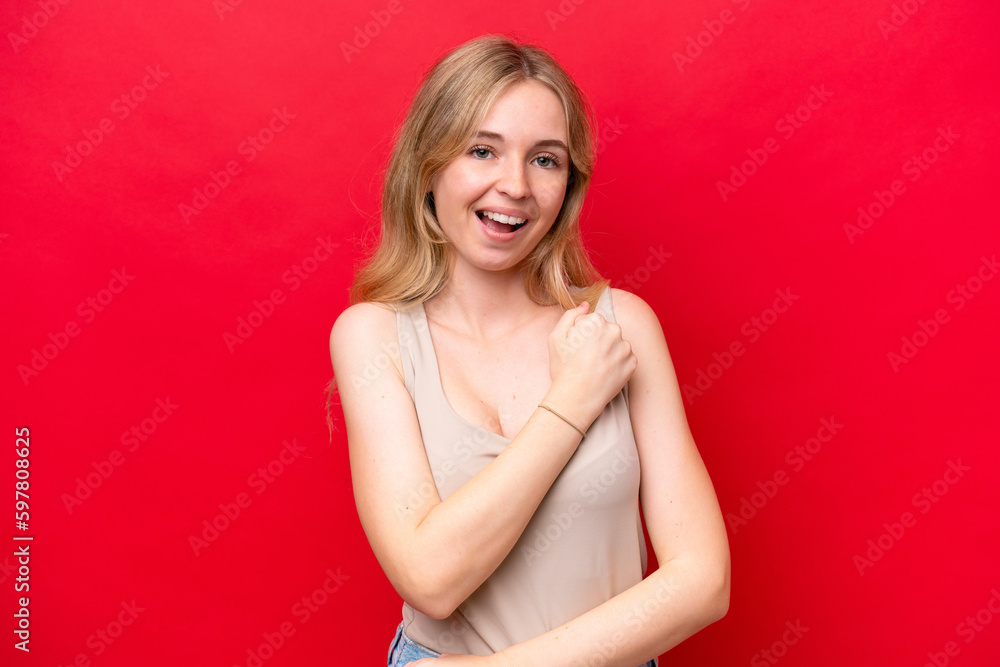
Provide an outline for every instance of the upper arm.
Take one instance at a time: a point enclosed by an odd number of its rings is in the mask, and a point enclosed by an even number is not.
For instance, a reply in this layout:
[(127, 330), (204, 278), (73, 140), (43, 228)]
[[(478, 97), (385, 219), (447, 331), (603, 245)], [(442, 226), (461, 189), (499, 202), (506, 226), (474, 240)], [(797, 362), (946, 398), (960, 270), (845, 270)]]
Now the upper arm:
[(640, 501), (652, 545), (659, 564), (679, 557), (713, 569), (723, 568), (728, 586), (729, 564), (729, 547), (725, 526), (713, 485), (689, 428), (678, 383), (663, 332), (655, 312), (638, 296), (615, 288), (613, 294), (616, 320), (622, 329), (622, 335), (631, 345), (638, 363), (629, 383), (629, 413), (640, 462)]
[(346, 309), (335, 322), (330, 335), (331, 358), (346, 425), (352, 481), (357, 509), (363, 528), (378, 561), (400, 595), (413, 605), (415, 580), (407, 565), (415, 562), (410, 553), (415, 528), (434, 505), (440, 501), (423, 445), (415, 408), (401, 373), (394, 312), (375, 304), (361, 302)]

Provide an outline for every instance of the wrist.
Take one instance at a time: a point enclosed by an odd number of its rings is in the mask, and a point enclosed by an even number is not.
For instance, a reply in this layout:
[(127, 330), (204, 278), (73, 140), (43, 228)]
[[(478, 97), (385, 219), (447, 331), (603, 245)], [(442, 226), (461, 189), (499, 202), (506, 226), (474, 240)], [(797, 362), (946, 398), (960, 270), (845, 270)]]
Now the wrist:
[(560, 416), (576, 428), (585, 433), (599, 414), (600, 410), (595, 411), (593, 407), (566, 392), (556, 389), (550, 389), (543, 398), (539, 405), (544, 405), (559, 414), (555, 416)]
[(578, 433), (581, 439), (586, 436), (586, 432), (578, 426), (569, 418), (542, 402), (538, 406), (538, 408), (545, 410), (564, 422)]

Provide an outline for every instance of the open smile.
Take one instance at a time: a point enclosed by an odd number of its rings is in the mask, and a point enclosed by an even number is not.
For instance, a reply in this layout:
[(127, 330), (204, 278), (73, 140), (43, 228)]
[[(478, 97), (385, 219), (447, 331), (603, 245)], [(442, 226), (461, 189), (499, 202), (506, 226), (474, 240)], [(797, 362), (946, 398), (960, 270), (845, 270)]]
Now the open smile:
[(510, 234), (520, 229), (528, 224), (529, 220), (525, 218), (516, 217), (494, 212), (489, 210), (479, 210), (475, 212), (486, 228), (498, 234)]

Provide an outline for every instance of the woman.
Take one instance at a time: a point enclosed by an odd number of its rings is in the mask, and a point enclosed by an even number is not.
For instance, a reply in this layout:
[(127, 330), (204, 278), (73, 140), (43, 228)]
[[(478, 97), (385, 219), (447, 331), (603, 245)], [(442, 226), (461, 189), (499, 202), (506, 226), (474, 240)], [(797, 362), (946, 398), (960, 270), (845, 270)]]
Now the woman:
[[(381, 244), (355, 279), (350, 306), (339, 316), (331, 332), (331, 356), (345, 418), (356, 503), (362, 525), (380, 565), (404, 601), (402, 619), (389, 648), (388, 665), (656, 665), (655, 657), (726, 614), (729, 602), (729, 552), (724, 524), (712, 485), (688, 428), (675, 375), (658, 318), (638, 296), (608, 286), (595, 272), (580, 242), (579, 219), (594, 161), (593, 113), (573, 81), (546, 52), (497, 35), (467, 42), (441, 59), (425, 79), (398, 134), (384, 185)], [(647, 578), (639, 500), (660, 568)]]

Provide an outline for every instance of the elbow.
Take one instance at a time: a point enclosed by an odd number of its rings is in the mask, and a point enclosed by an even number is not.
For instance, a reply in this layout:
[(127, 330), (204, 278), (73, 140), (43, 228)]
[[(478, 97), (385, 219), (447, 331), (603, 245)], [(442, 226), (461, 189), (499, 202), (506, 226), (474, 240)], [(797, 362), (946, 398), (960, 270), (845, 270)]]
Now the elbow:
[(710, 603), (710, 624), (720, 620), (726, 616), (730, 607), (730, 589), (728, 583), (725, 586), (720, 588)]
[(707, 593), (705, 603), (706, 626), (725, 617), (729, 610), (730, 604), (730, 586), (731, 572), (730, 561), (727, 557), (721, 567), (715, 569), (711, 578), (707, 583), (705, 589)]
[(726, 617), (730, 606), (730, 565), (728, 552), (721, 558), (702, 556), (688, 571), (690, 586), (690, 619), (694, 633)]
[(457, 604), (453, 604), (445, 596), (437, 595), (425, 595), (427, 594), (416, 597), (405, 598), (408, 604), (415, 610), (435, 620), (446, 620), (454, 613), (458, 606)]
[(464, 599), (459, 599), (455, 592), (457, 588), (454, 582), (446, 582), (436, 578), (431, 574), (424, 572), (418, 574), (420, 580), (409, 580), (406, 585), (396, 588), (402, 597), (414, 610), (435, 620), (445, 620), (452, 616)]
[(395, 553), (396, 557), (389, 568), (384, 568), (396, 590), (406, 603), (416, 611), (435, 620), (445, 620), (451, 617), (459, 607), (481, 582), (474, 582), (462, 568), (464, 564), (460, 556), (451, 550), (441, 551), (417, 537)]
[(459, 604), (454, 604), (446, 596), (440, 595), (432, 595), (425, 594), (421, 595), (404, 597), (405, 601), (415, 610), (424, 615), (436, 620), (445, 620), (451, 617), (453, 613), (457, 610)]

